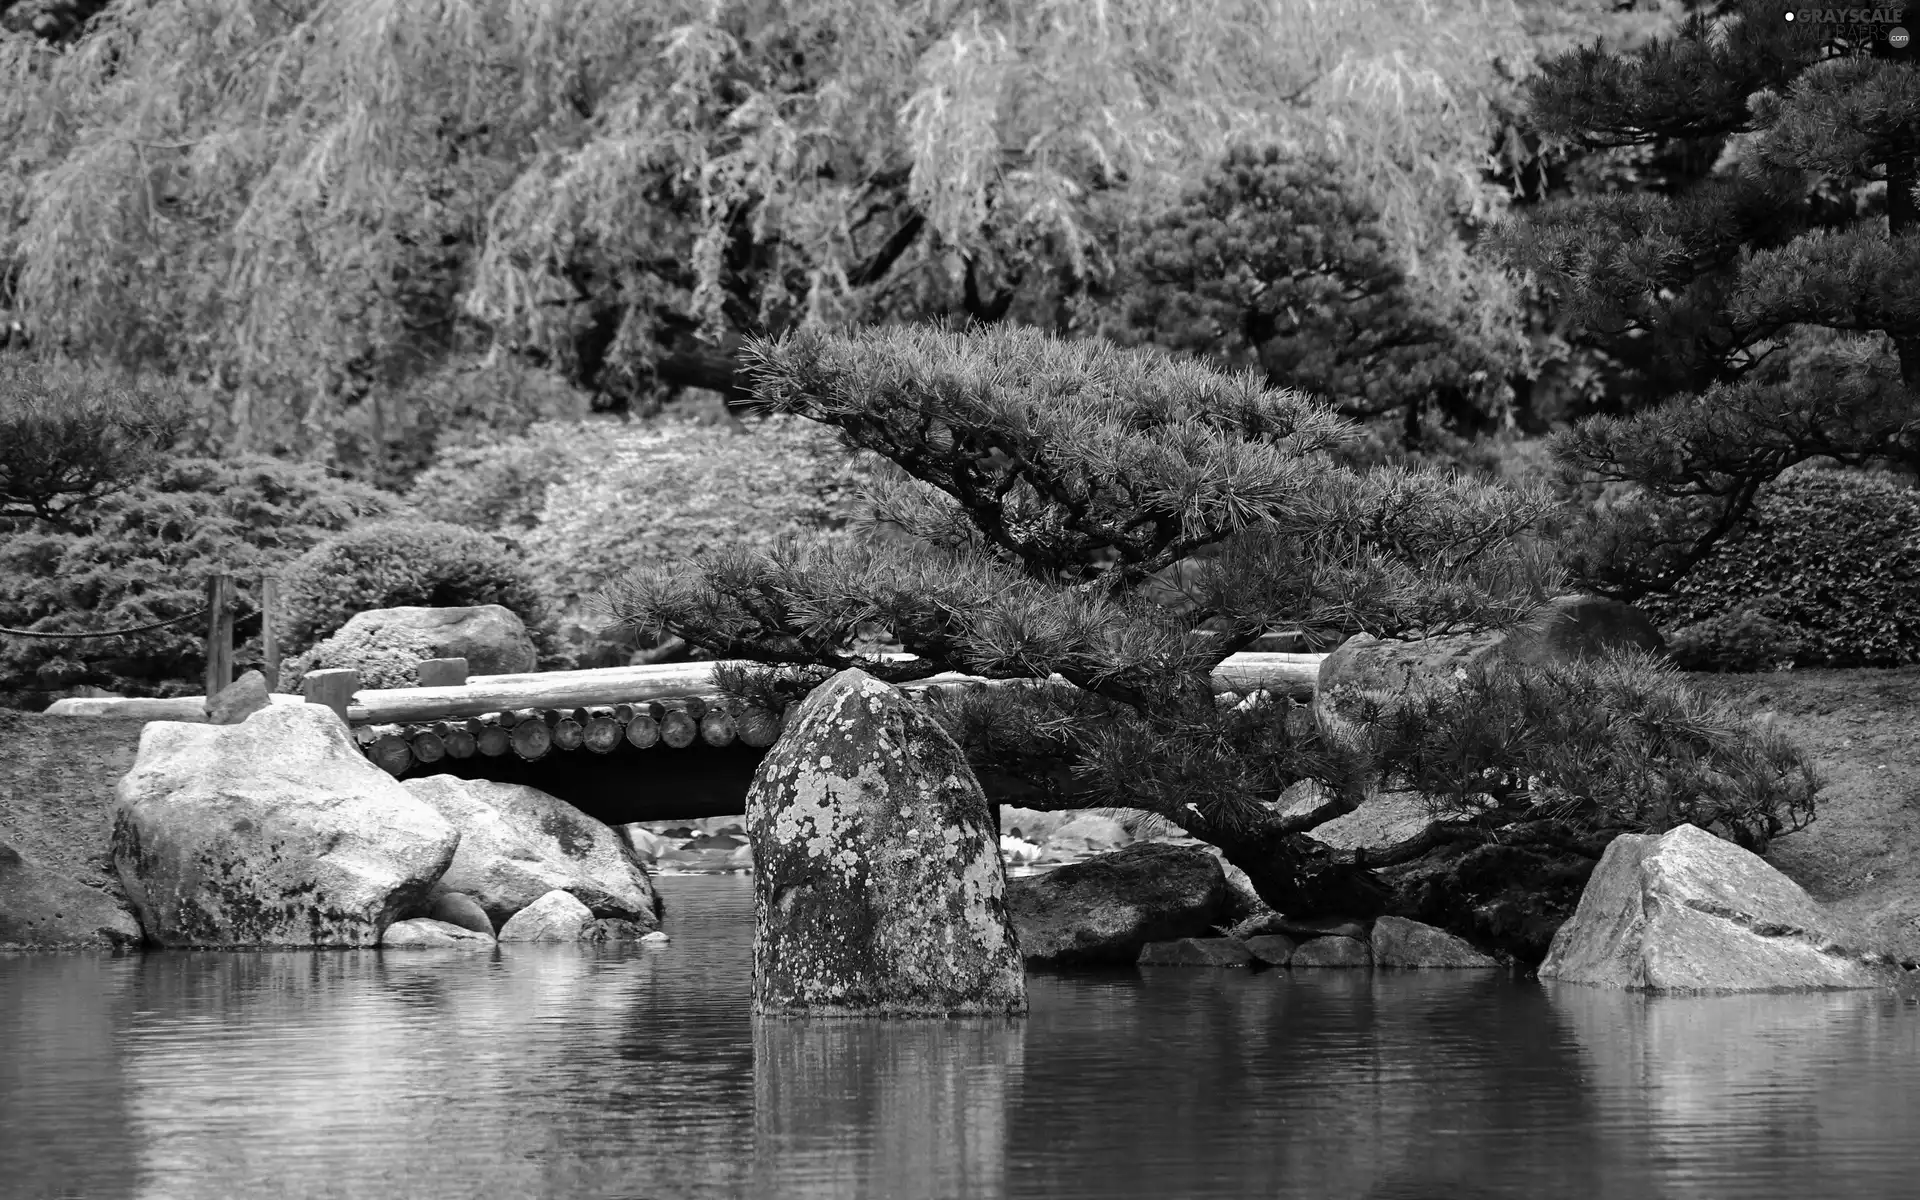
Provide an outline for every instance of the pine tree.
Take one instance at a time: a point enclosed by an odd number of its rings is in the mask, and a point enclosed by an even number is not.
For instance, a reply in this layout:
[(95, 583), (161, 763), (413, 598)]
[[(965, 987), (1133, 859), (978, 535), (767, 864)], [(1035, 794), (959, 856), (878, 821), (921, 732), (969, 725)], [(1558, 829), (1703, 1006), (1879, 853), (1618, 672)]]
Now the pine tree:
[(1915, 152), (1920, 149), (1920, 73), (1912, 54), (1885, 41), (1892, 20), (1864, 30), (1789, 18), (1786, 0), (1698, 4), (1673, 35), (1621, 56), (1590, 47), (1563, 55), (1529, 85), (1532, 120), (1547, 135), (1589, 149), (1681, 140), (1719, 149), (1712, 175), (1673, 194), (1601, 195), (1551, 204), (1502, 230), (1503, 249), (1558, 294), (1572, 316), (1597, 338), (1641, 342), (1641, 355), (1663, 358), (1688, 390), (1623, 418), (1589, 418), (1561, 438), (1556, 450), (1571, 483), (1616, 485), (1570, 541), (1569, 569), (1594, 589), (1627, 600), (1668, 589), (1746, 519), (1760, 487), (1796, 462), (1823, 456), (1847, 465), (1920, 462), (1920, 228), (1915, 219)]
[[(1511, 626), (1557, 589), (1549, 496), (1431, 472), (1340, 465), (1360, 429), (1315, 398), (1167, 353), (1008, 327), (961, 333), (906, 326), (839, 336), (807, 332), (751, 348), (749, 370), (762, 403), (839, 428), (846, 443), (887, 460), (865, 521), (893, 536), (788, 542), (770, 553), (726, 552), (649, 566), (610, 586), (602, 601), (619, 623), (679, 636), (737, 664), (719, 668), (725, 690), (774, 712), (847, 666), (899, 683), (951, 670), (1008, 682), (933, 702), (993, 795), (1042, 808), (1121, 807), (1151, 811), (1219, 847), (1282, 912), (1368, 912), (1388, 905), (1470, 929), (1484, 900), (1518, 889), (1524, 904), (1564, 918), (1583, 873), (1615, 833), (1719, 822), (1756, 844), (1810, 812), (1811, 785), (1793, 749), (1690, 697), (1678, 676), (1646, 660), (1570, 664), (1541, 685), (1513, 671), (1468, 686), (1470, 700), (1381, 713), (1379, 754), (1324, 741), (1307, 710), (1260, 693), (1223, 705), (1212, 692), (1211, 669), (1270, 627), (1299, 628), (1321, 646), (1356, 630), (1400, 638)], [(1362, 862), (1305, 836), (1331, 813), (1292, 818), (1273, 802), (1290, 783), (1317, 779), (1350, 807), (1380, 781), (1415, 788), (1469, 816), (1450, 826), (1470, 878), (1440, 890), (1445, 900), (1407, 898)], [(1513, 949), (1538, 956), (1553, 922), (1526, 919)], [(1184, 604), (1166, 603), (1162, 583), (1178, 568)], [(890, 640), (913, 657), (893, 660), (873, 651)]]
[[(606, 609), (617, 621), (677, 635), (720, 656), (764, 665), (725, 671), (729, 689), (771, 708), (849, 666), (897, 683), (950, 670), (1026, 684), (974, 693), (941, 707), (993, 790), (1044, 807), (1134, 807), (1156, 812), (1222, 848), (1273, 903), (1291, 911), (1368, 909), (1369, 878), (1287, 825), (1267, 803), (1303, 776), (1339, 781), (1341, 768), (1283, 703), (1217, 706), (1208, 678), (1213, 667), (1272, 626), (1300, 628), (1326, 641), (1355, 629), (1398, 635), (1512, 623), (1552, 590), (1551, 548), (1532, 535), (1551, 509), (1549, 497), (1391, 467), (1359, 473), (1331, 461), (1357, 428), (1307, 396), (1152, 349), (1121, 350), (1099, 340), (1065, 341), (1023, 328), (959, 333), (907, 326), (840, 337), (805, 333), (752, 347), (749, 370), (761, 402), (838, 427), (850, 445), (879, 453), (897, 467), (874, 492), (871, 516), (907, 537), (789, 543), (770, 555), (735, 552), (646, 568), (608, 589)], [(1182, 563), (1190, 605), (1177, 609), (1149, 599), (1152, 582)], [(861, 651), (861, 636), (880, 627), (915, 657), (899, 662)]]

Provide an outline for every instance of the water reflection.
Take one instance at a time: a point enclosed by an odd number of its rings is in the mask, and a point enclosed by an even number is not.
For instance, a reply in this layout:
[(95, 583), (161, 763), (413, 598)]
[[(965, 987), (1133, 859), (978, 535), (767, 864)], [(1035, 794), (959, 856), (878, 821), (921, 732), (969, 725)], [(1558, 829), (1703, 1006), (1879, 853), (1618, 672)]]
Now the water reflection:
[(882, 1021), (755, 1019), (755, 1194), (770, 1196), (848, 1200), (958, 1197), (1003, 1198), (1007, 1193), (1008, 1096), (1019, 1087), (1025, 1049), (1026, 1022), (1002, 1018), (959, 1021)]
[(1755, 1177), (1776, 1181), (1777, 1194), (1876, 1197), (1912, 1194), (1915, 1159), (1894, 1149), (1920, 1142), (1920, 1016), (1906, 1000), (1875, 992), (1689, 997), (1656, 997), (1562, 984), (1546, 989), (1553, 1009), (1580, 1047), (1583, 1073), (1614, 1156), (1642, 1158), (1649, 1167), (1643, 1195), (1735, 1195)]
[(1469, 973), (1260, 972), (1169, 968), (1031, 977), (1026, 1021), (754, 1021), (747, 1012), (750, 883), (742, 878), (665, 880), (674, 942), (664, 949), (514, 946), (475, 952), (0, 957), (0, 1197), (128, 1200), (586, 1197), (655, 1200), (695, 1197), (1191, 1198), (1757, 1197), (1886, 1197), (1909, 1194), (1913, 1146), (1920, 1144), (1920, 1011), (1871, 993), (1657, 1000), (1584, 988), (1552, 989)]

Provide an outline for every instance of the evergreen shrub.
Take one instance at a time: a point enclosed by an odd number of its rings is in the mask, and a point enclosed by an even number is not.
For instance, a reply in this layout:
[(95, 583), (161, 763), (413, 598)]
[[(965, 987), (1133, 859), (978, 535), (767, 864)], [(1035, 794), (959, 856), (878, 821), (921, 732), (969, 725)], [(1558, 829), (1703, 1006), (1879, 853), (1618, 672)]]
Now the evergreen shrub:
[(536, 577), (510, 543), (460, 525), (405, 517), (348, 530), (315, 545), (282, 572), (282, 625), (288, 651), (304, 652), (339, 630), (358, 612), (401, 606), (458, 607), (498, 603), (523, 620), (546, 666), (562, 658), (551, 622), (549, 602)]
[(1803, 828), (1813, 819), (1818, 780), (1811, 766), (1782, 735), (1693, 690), (1676, 667), (1644, 653), (1633, 652), (1529, 667), (1504, 662), (1467, 671), (1458, 690), (1366, 705), (1362, 715), (1382, 777), (1430, 795), (1438, 809), (1472, 818), (1460, 835), (1485, 840), (1524, 821), (1559, 826), (1572, 840), (1625, 833), (1661, 833), (1690, 823), (1760, 853), (1775, 836)]
[[(259, 582), (321, 540), (361, 522), (389, 516), (401, 506), (393, 496), (330, 476), (318, 466), (260, 458), (221, 460), (186, 458), (167, 462), (132, 486), (68, 515), (65, 530), (40, 522), (18, 522), (12, 531), (0, 530), (0, 626), (43, 632), (84, 632), (132, 627), (196, 611), (204, 605), (205, 576), (218, 571), (233, 576), (242, 615), (257, 609)], [(190, 695), (203, 687), (205, 621), (189, 620), (149, 632), (108, 639), (65, 641), (0, 636), (0, 703), (33, 708), (44, 707), (53, 689), (81, 682), (133, 697)], [(243, 667), (259, 662), (259, 621), (242, 618), (235, 661)]]
[[(1920, 662), (1920, 491), (1888, 475), (1805, 468), (1786, 473), (1763, 489), (1746, 528), (1724, 540), (1669, 594), (1647, 596), (1638, 602), (1662, 627), (1680, 637), (1697, 670), (1767, 669), (1785, 660), (1798, 667), (1888, 667)], [(1797, 642), (1777, 659), (1753, 659), (1770, 635), (1778, 649)], [(1762, 667), (1737, 665), (1762, 660)]]

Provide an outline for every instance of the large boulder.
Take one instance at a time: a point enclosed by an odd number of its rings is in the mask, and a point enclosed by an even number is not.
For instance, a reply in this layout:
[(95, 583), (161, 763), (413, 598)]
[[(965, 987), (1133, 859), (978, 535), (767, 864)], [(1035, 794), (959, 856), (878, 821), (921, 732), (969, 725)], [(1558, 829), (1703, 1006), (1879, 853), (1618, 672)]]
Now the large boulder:
[(1221, 860), (1204, 848), (1144, 842), (1039, 875), (1008, 882), (1008, 902), (1028, 964), (1039, 965), (1120, 964), (1136, 962), (1146, 943), (1208, 936), (1228, 919), (1229, 892)]
[(627, 919), (658, 927), (657, 898), (647, 873), (614, 830), (565, 802), (527, 785), (435, 775), (405, 781), (401, 786), (460, 830), (461, 843), (449, 868), (436, 884), (435, 893), (463, 893), (475, 899), (497, 928), (547, 892), (561, 890), (571, 893), (597, 917)]
[(1508, 631), (1459, 634), (1401, 641), (1384, 640), (1362, 633), (1346, 640), (1320, 663), (1311, 708), (1323, 737), (1352, 753), (1364, 753), (1368, 744), (1359, 718), (1365, 699), (1439, 694), (1456, 687), (1468, 668), (1502, 662), (1537, 664), (1568, 661), (1628, 648), (1664, 654), (1666, 644), (1650, 619), (1631, 605), (1598, 597), (1575, 595), (1553, 599), (1519, 627)]
[(846, 670), (813, 691), (757, 769), (748, 794), (748, 831), (755, 865), (754, 1008), (760, 1014), (892, 1016), (1018, 1013), (1027, 1006), (1020, 951), (1009, 915), (994, 815), (960, 748), (941, 727), (897, 690), (857, 670)]
[(334, 637), (344, 643), (369, 641), (376, 630), (401, 630), (418, 635), (431, 646), (434, 658), (466, 658), (470, 675), (526, 673), (536, 669), (537, 651), (521, 619), (506, 607), (491, 604), (465, 607), (428, 607), (406, 606), (364, 611), (353, 616)]
[(151, 722), (141, 736), (138, 759), (120, 784), (112, 844), (114, 865), (150, 942), (179, 948), (373, 946), (390, 922), (418, 910), (452, 859), (461, 836), (451, 824), (364, 757), (337, 716), (322, 706), (276, 705), (258, 711), (236, 726)]
[(1835, 942), (1836, 933), (1803, 889), (1754, 854), (1692, 826), (1681, 826), (1663, 835), (1623, 835), (1612, 842), (1592, 875), (1573, 918), (1560, 928), (1539, 971), (1540, 979), (1657, 992), (1728, 992), (1866, 988), (1888, 982), (1889, 971)]
[(141, 941), (135, 914), (116, 875), (109, 850), (115, 811), (115, 786), (136, 760), (143, 724), (136, 720), (50, 716), (0, 708), (0, 845), (0, 943), (13, 948), (114, 948)]
[(129, 911), (110, 895), (63, 874), (27, 861), (15, 848), (0, 841), (0, 949), (134, 948), (142, 941), (139, 926)]
[(1462, 816), (1436, 815), (1426, 797), (1414, 792), (1384, 792), (1370, 795), (1349, 812), (1319, 824), (1310, 831), (1309, 836), (1337, 850), (1356, 852), (1369, 864), (1386, 865), (1409, 861), (1430, 849), (1438, 842), (1443, 825), (1450, 820), (1464, 820)]

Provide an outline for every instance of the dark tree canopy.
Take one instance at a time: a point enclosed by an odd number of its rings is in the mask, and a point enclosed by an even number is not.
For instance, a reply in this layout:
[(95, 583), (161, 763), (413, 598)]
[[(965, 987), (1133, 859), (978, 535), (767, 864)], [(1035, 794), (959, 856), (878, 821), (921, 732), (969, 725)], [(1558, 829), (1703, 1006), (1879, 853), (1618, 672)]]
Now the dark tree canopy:
[(1533, 118), (1548, 132), (1588, 147), (1646, 144), (1665, 138), (1722, 138), (1719, 162), (1710, 176), (1673, 194), (1603, 195), (1550, 204), (1503, 230), (1504, 249), (1561, 296), (1571, 314), (1598, 337), (1637, 342), (1671, 363), (1688, 390), (1620, 419), (1591, 419), (1564, 436), (1557, 451), (1574, 476), (1637, 485), (1597, 514), (1574, 546), (1573, 570), (1598, 590), (1629, 599), (1669, 587), (1744, 519), (1760, 486), (1794, 463), (1821, 456), (1847, 464), (1920, 462), (1915, 386), (1920, 384), (1920, 225), (1916, 225), (1914, 155), (1920, 147), (1920, 65), (1883, 41), (1837, 42), (1816, 22), (1786, 22), (1782, 0), (1757, 0), (1696, 10), (1673, 35), (1622, 56), (1590, 48), (1565, 55), (1530, 84)]
[(1350, 418), (1397, 417), (1417, 441), (1421, 413), (1431, 411), (1459, 425), (1489, 427), (1504, 410), (1506, 378), (1521, 358), (1517, 329), (1498, 327), (1506, 309), (1476, 312), (1472, 296), (1426, 286), (1411, 278), (1375, 207), (1347, 178), (1337, 158), (1323, 153), (1271, 145), (1236, 147), (1175, 205), (1146, 219), (1121, 269), (1122, 338), (1195, 353), (1234, 367), (1256, 367), (1276, 386), (1293, 387), (1323, 398)]

